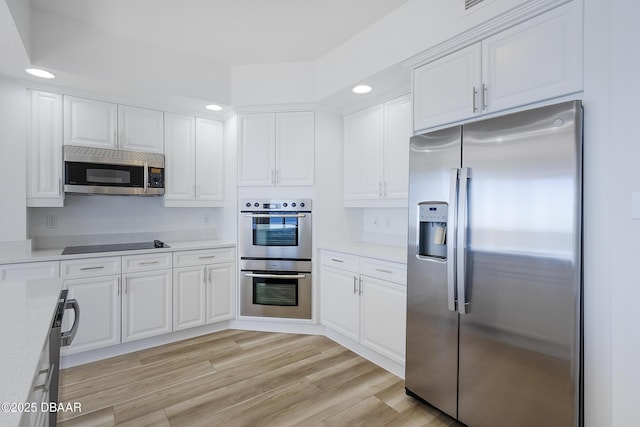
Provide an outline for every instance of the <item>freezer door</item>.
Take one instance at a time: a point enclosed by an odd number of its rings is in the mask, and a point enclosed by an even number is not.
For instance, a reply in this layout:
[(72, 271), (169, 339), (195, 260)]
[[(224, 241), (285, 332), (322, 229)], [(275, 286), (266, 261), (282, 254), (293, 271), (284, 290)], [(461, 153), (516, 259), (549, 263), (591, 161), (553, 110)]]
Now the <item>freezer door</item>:
[(468, 223), (466, 229), (466, 284), (459, 298), (466, 300), (465, 313), (460, 315), (459, 421), (473, 427), (579, 426), (581, 290), (580, 262), (581, 258), (581, 179), (582, 111), (578, 101), (531, 110), (467, 125), (463, 132), (463, 169), (468, 167)]
[[(461, 127), (456, 127), (411, 138), (410, 151), (410, 169), (408, 247), (407, 317), (406, 368), (405, 383), (408, 393), (415, 395), (453, 417), (457, 416), (457, 376), (458, 316), (455, 311), (454, 288), (449, 279), (455, 262), (447, 253), (452, 250), (440, 250), (436, 247), (454, 243), (455, 224), (447, 224), (445, 236), (442, 223), (447, 218), (445, 210), (454, 213), (456, 196), (455, 175), (461, 160)], [(421, 210), (423, 218), (433, 212), (433, 233), (428, 235), (429, 241), (421, 247), (419, 240)], [(426, 248), (436, 240), (432, 249)]]

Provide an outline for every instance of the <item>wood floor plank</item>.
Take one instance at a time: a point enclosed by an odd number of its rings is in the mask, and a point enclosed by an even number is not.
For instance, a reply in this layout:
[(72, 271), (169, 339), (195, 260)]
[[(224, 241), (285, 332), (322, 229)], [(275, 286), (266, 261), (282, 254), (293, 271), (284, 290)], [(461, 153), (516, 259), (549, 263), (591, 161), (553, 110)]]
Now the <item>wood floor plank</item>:
[(82, 403), (82, 414), (62, 414), (60, 425), (65, 426), (261, 426), (333, 426), (352, 425), (425, 426), (432, 427), (458, 424), (440, 412), (406, 395), (401, 379), (323, 336), (273, 333), (235, 330), (227, 330), (82, 366), (63, 370), (61, 374), (61, 400)]

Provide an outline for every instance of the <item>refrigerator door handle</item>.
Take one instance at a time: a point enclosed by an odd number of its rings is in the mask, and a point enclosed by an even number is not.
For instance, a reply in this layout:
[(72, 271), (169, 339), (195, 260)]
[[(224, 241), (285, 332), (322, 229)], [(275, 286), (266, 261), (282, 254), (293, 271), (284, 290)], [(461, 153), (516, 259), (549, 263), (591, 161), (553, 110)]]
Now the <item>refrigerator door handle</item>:
[(458, 312), (461, 314), (469, 313), (470, 305), (466, 297), (466, 259), (468, 220), (468, 182), (471, 177), (471, 170), (465, 167), (460, 169), (459, 182), (458, 208), (457, 235), (457, 245), (456, 250), (457, 280)]
[(456, 219), (459, 176), (459, 169), (452, 168), (450, 178), (450, 191), (449, 200), (450, 204), (448, 208), (446, 233), (447, 253), (447, 293), (448, 309), (453, 312), (457, 311), (456, 270), (455, 272), (456, 264), (455, 260), (456, 254), (456, 239), (455, 237), (457, 232)]

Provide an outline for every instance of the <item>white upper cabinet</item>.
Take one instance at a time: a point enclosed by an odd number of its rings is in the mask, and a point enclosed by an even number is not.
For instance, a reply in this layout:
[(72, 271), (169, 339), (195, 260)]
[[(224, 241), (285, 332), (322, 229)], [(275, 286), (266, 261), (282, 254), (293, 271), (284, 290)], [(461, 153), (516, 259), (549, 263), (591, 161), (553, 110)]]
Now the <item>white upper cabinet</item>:
[(288, 112), (286, 113), (276, 113), (275, 118), (276, 152), (276, 168), (275, 179), (277, 185), (288, 185), (295, 186), (314, 185), (314, 156), (315, 134), (315, 120), (313, 112)]
[(382, 182), (379, 178), (382, 172), (380, 169), (381, 163), (383, 135), (383, 105), (376, 106), (345, 116), (344, 121), (344, 200), (363, 199), (378, 199), (382, 192)]
[(62, 153), (62, 119), (63, 95), (33, 90), (28, 91), (30, 104), (30, 118), (27, 130), (27, 207), (63, 207), (64, 193), (62, 187), (63, 168)]
[(476, 44), (424, 65), (413, 71), (414, 97), (414, 126), (416, 130), (428, 128), (440, 124), (447, 123), (475, 115), (480, 113), (479, 103), (480, 99), (479, 92), (481, 88), (481, 44)]
[(64, 96), (64, 144), (112, 149), (117, 147), (117, 104), (95, 100), (68, 96)]
[(345, 206), (405, 206), (408, 189), (408, 175), (409, 141), (412, 135), (411, 124), (411, 114), (412, 108), (409, 95), (405, 95), (344, 117), (344, 194)]
[(196, 160), (195, 164), (196, 200), (203, 201), (223, 201), (224, 154), (223, 123), (219, 121), (197, 118), (196, 121)]
[(308, 112), (257, 113), (239, 115), (238, 134), (239, 145), (238, 184), (246, 186), (271, 186), (275, 185), (292, 186), (314, 185), (315, 114)]
[(486, 114), (500, 111), (581, 91), (583, 86), (582, 65), (583, 59), (581, 2), (574, 1), (563, 5), (488, 38), (421, 66), (413, 69), (414, 121), (414, 132)]
[(123, 105), (118, 105), (118, 126), (119, 130), (118, 139), (118, 147), (123, 150), (147, 152), (163, 154), (164, 150), (163, 145), (164, 140), (163, 127), (163, 113), (160, 111)]
[(163, 113), (159, 111), (70, 96), (64, 96), (64, 144), (101, 148), (163, 153)]
[(383, 190), (384, 197), (388, 199), (406, 199), (408, 195), (408, 172), (410, 139), (412, 135), (412, 108), (411, 97), (407, 95), (384, 103), (384, 132), (383, 155), (383, 169), (384, 173)]
[(581, 17), (578, 10), (578, 2), (573, 2), (482, 41), (482, 76), (485, 87), (485, 103), (487, 111), (496, 111), (582, 90), (583, 83), (582, 72), (582, 40)]
[(164, 198), (165, 202), (169, 200), (195, 200), (195, 117), (186, 116), (177, 114), (165, 113), (165, 151), (166, 155), (165, 160), (165, 191)]
[(166, 170), (164, 202), (166, 207), (193, 207), (220, 206), (223, 202), (223, 167), (224, 163), (223, 136), (223, 122), (198, 118), (177, 114), (165, 113), (165, 150), (166, 154), (165, 161)]

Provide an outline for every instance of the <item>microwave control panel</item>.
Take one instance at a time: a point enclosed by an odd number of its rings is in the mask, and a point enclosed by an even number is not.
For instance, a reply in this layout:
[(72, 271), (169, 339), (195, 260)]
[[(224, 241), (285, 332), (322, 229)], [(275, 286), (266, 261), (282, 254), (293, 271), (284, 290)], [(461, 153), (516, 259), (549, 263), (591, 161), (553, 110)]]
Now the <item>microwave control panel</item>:
[(148, 167), (148, 187), (153, 188), (164, 188), (164, 169), (156, 167)]

